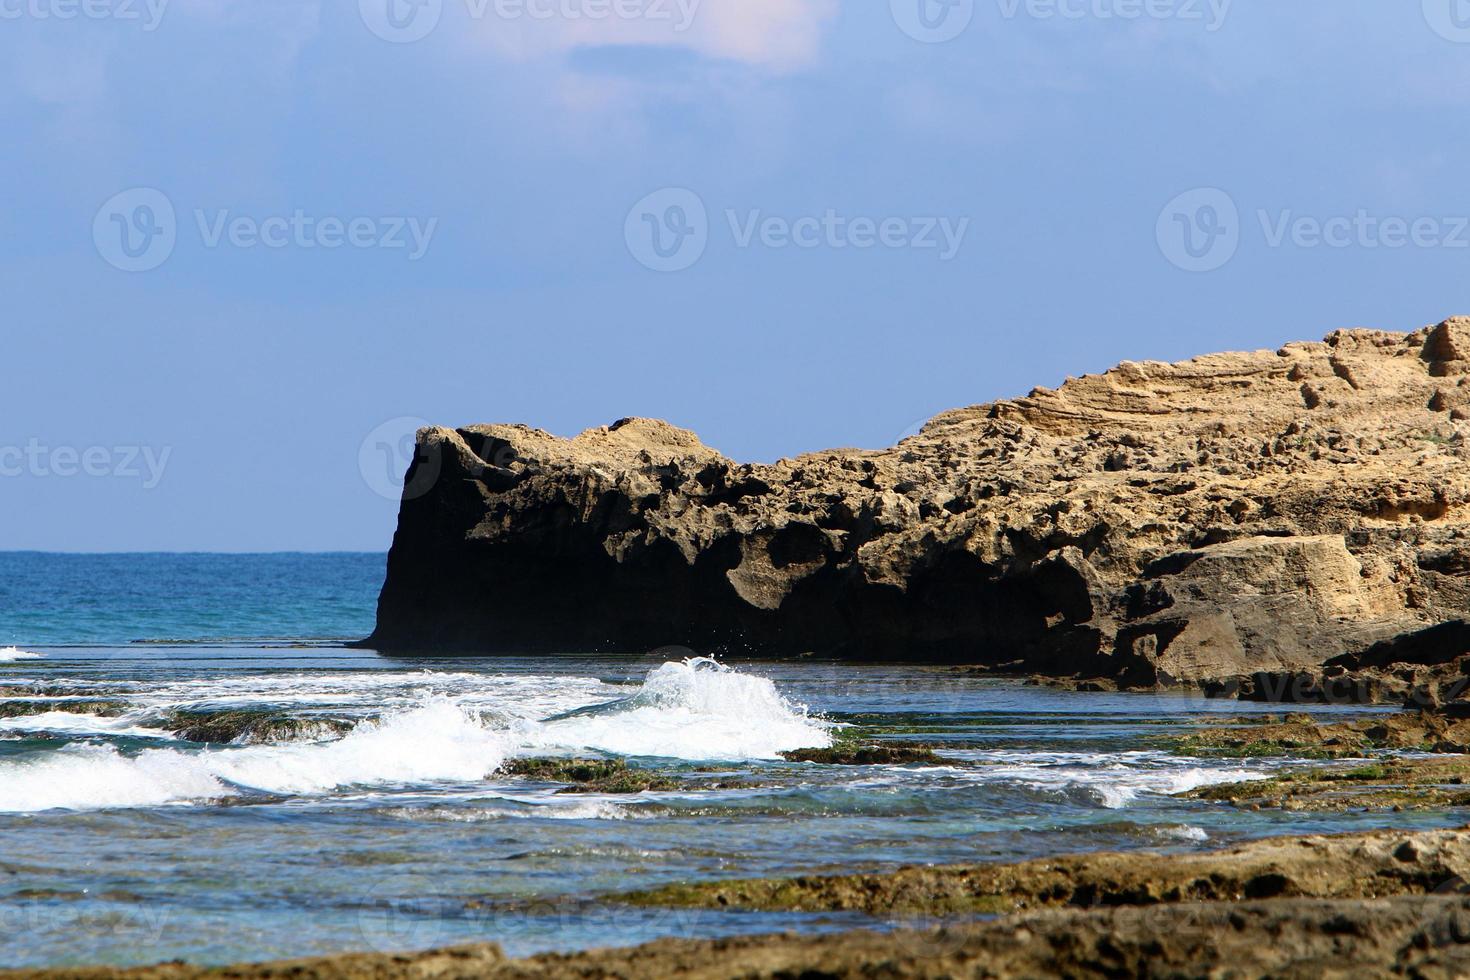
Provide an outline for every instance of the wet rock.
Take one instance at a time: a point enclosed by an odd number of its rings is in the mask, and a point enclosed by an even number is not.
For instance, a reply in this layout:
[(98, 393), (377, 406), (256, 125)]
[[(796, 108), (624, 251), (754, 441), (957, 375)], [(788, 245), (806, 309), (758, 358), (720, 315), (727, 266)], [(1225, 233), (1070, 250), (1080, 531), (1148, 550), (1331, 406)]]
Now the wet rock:
[(566, 759), (542, 758), (513, 760), (502, 769), (503, 774), (544, 782), (570, 784), (558, 792), (565, 793), (592, 793), (631, 794), (647, 791), (665, 791), (691, 788), (683, 781), (645, 770), (630, 768), (624, 759)]
[(1350, 768), (1324, 767), (1292, 770), (1270, 779), (1201, 788), (1181, 795), (1192, 798), (1227, 803), (1247, 810), (1278, 809), (1293, 811), (1335, 812), (1369, 810), (1400, 812), (1408, 810), (1442, 810), (1470, 805), (1470, 760), (1458, 755), (1421, 758), (1386, 759)]
[(1321, 721), (1300, 713), (1278, 721), (1276, 717), (1235, 719), (1230, 725), (1206, 727), (1186, 735), (1162, 739), (1175, 751), (1187, 755), (1242, 757), (1273, 756), (1358, 757), (1371, 751), (1392, 750), (1459, 753), (1470, 741), (1470, 722), (1451, 718), (1440, 713), (1415, 711), (1340, 722)]
[(54, 712), (61, 712), (94, 715), (104, 717), (117, 717), (127, 712), (129, 706), (124, 702), (102, 699), (32, 700), (19, 699), (15, 700), (0, 700), (0, 718), (19, 718)]
[(969, 912), (999, 913), (1055, 906), (1096, 906), (1225, 901), (1254, 897), (1365, 898), (1429, 893), (1470, 865), (1470, 831), (1431, 831), (1418, 833), (1393, 832), (1275, 839), (1252, 842), (1212, 852), (1166, 855), (1143, 852), (1079, 854), (1012, 864), (987, 864), (905, 868), (885, 873), (708, 882), (671, 886), (623, 895), (622, 900), (639, 906), (733, 908), (943, 916)]
[(816, 748), (795, 750), (779, 753), (787, 761), (851, 766), (923, 764), (943, 765), (945, 760), (935, 754), (931, 747), (924, 745), (898, 744), (865, 744), (861, 745), (841, 745), (830, 748)]
[(161, 726), (181, 738), (192, 742), (226, 744), (263, 744), (298, 741), (317, 741), (340, 737), (353, 729), (355, 723), (347, 719), (317, 716), (294, 716), (277, 713), (245, 710), (179, 710), (171, 713)]
[[(1461, 892), (1470, 865), (1470, 832), (1434, 831), (1408, 834), (1392, 832), (1258, 841), (1203, 855), (1093, 854), (1007, 865), (902, 869), (892, 874), (719, 883), (642, 893), (633, 900), (654, 904), (771, 908), (808, 911), (861, 910), (901, 922), (959, 913), (969, 919), (931, 928), (694, 940), (664, 939), (632, 948), (507, 959), (496, 945), (480, 945), (420, 953), (358, 954), (211, 969), (178, 962), (143, 968), (75, 967), (2, 973), (6, 980), (345, 980), (588, 980), (632, 977), (855, 978), (993, 978), (1019, 976), (1118, 977), (1448, 977), (1470, 975), (1470, 946), (1465, 940), (1470, 903)], [(973, 921), (980, 911), (1011, 913), (993, 921)]]
[(479, 945), (421, 953), (361, 954), (211, 969), (179, 963), (135, 969), (101, 968), (18, 971), (4, 976), (14, 980), (303, 980), (604, 980), (633, 977), (861, 980), (883, 977), (936, 980), (1063, 976), (1085, 980), (1124, 977), (1223, 978), (1270, 977), (1293, 978), (1459, 977), (1470, 973), (1470, 946), (1463, 941), (1470, 904), (1462, 896), (1409, 896), (1361, 901), (1294, 899), (1140, 907), (1042, 910), (996, 921), (884, 932), (858, 931), (839, 934), (748, 936), (710, 940), (665, 939), (630, 948), (507, 959), (496, 945)]

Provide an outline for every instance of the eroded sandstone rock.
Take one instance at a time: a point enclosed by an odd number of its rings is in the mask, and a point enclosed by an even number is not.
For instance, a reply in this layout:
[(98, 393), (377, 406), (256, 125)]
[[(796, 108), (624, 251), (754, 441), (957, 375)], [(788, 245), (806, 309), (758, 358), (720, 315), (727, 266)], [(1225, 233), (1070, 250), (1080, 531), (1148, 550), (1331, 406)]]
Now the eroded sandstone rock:
[(1056, 676), (1114, 679), (1126, 686), (1189, 685), (1248, 696), (1322, 673), (1324, 664), (1470, 614), (1470, 427), (1461, 407), (1470, 393), (1470, 317), (1407, 334), (1355, 329), (1273, 351), (1211, 355), (1176, 364), (1132, 362), (1020, 398), (946, 412), (892, 449), (822, 451), (767, 465), (738, 464), (668, 423), (634, 418), (566, 440), (520, 425), (424, 429), (407, 484), (371, 646), (395, 652), (644, 651), (671, 644), (760, 655), (821, 654), (955, 661)]

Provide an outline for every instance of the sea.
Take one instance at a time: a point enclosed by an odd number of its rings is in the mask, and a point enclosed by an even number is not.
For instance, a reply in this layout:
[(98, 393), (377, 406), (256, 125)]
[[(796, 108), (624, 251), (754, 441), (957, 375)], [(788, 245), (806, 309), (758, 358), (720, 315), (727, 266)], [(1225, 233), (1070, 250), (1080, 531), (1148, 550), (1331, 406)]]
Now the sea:
[[(385, 554), (78, 554), (0, 553), (0, 967), (146, 963), (180, 959), (207, 964), (359, 951), (396, 951), (493, 940), (513, 954), (635, 944), (649, 939), (910, 925), (905, 919), (852, 914), (658, 910), (619, 902), (618, 894), (669, 883), (1027, 858), (1100, 849), (1195, 850), (1276, 834), (1458, 825), (1453, 814), (1255, 812), (1176, 796), (1195, 787), (1261, 778), (1305, 760), (1191, 758), (1170, 751), (1164, 739), (1212, 722), (1281, 709), (1191, 696), (1065, 692), (940, 666), (800, 659), (714, 659), (675, 646), (632, 656), (592, 655), (396, 658), (345, 645), (371, 632)], [(667, 778), (662, 789), (633, 794), (583, 793), (506, 771), (518, 758), (618, 759)], [(939, 764), (843, 766), (787, 761), (780, 753), (851, 739), (935, 745)], [(1361, 714), (1365, 708), (1309, 707), (1320, 714)]]

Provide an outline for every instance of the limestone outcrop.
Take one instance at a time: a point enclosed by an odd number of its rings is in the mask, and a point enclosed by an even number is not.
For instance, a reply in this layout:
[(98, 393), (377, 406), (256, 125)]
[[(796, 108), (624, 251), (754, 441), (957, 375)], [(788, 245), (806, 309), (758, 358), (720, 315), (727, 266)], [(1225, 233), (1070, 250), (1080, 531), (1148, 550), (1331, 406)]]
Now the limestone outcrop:
[(1470, 618), (1470, 318), (1457, 318), (1411, 333), (1353, 329), (1271, 351), (1215, 354), (1179, 363), (1134, 362), (1018, 398), (943, 413), (892, 449), (821, 451), (767, 465), (739, 464), (664, 421), (629, 419), (566, 440), (519, 424), (424, 429), (407, 480), (375, 633), (365, 644), (390, 652), (644, 651), (671, 644), (751, 655), (823, 655), (951, 661), (1054, 676), (1111, 679), (1126, 686), (1192, 686), (1255, 697), (1276, 681), (1320, 675), (1326, 665), (1402, 649), (1433, 665), (1470, 651), (1437, 650), (1437, 635), (1458, 644), (1464, 630), (1421, 631)]

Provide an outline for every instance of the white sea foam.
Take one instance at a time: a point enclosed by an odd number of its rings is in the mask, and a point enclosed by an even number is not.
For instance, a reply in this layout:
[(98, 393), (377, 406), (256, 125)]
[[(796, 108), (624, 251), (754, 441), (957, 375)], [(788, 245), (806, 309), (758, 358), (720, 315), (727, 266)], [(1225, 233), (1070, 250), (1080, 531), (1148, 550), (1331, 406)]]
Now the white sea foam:
[(520, 807), (500, 805), (481, 805), (452, 808), (421, 808), (397, 807), (382, 811), (385, 815), (414, 822), (447, 823), (473, 823), (492, 822), (510, 819), (599, 820), (624, 820), (634, 814), (624, 807), (609, 801), (585, 800), (568, 803), (558, 801), (523, 803)]
[(0, 648), (0, 662), (12, 662), (26, 660), (32, 660), (43, 659), (44, 655), (37, 653), (21, 650), (13, 646), (10, 647)]
[(781, 751), (831, 745), (830, 726), (809, 716), (805, 708), (784, 698), (769, 679), (743, 674), (706, 657), (666, 663), (651, 672), (639, 690), (629, 698), (540, 722), (519, 722), (511, 730), (522, 751), (593, 750), (622, 755), (675, 758), (692, 761), (775, 759)]
[(1267, 778), (1271, 773), (1263, 766), (1222, 765), (1210, 767), (1186, 764), (1183, 759), (1166, 753), (1147, 751), (1096, 753), (1021, 752), (1002, 750), (954, 754), (987, 764), (973, 769), (952, 768), (948, 774), (962, 782), (996, 783), (1025, 787), (1110, 809), (1124, 808), (1142, 796), (1166, 796), (1210, 785), (1243, 782)]
[(55, 710), (36, 714), (0, 719), (0, 730), (10, 731), (41, 732), (78, 736), (93, 735), (122, 736), (170, 740), (175, 736), (163, 729), (140, 726), (136, 716), (107, 717), (86, 713), (76, 713), (63, 710)]
[(1155, 833), (1161, 838), (1172, 839), (1194, 842), (1205, 842), (1209, 840), (1209, 834), (1201, 828), (1187, 824), (1185, 825), (1158, 825), (1153, 828)]
[(151, 749), (130, 757), (109, 746), (71, 745), (38, 760), (0, 764), (0, 812), (30, 812), (55, 808), (86, 809), (159, 805), (234, 796), (243, 788), (275, 793), (312, 795), (351, 785), (373, 785), (482, 780), (505, 760), (506, 740), (448, 701), (437, 701), (379, 722), (364, 722), (338, 742), (257, 746), (207, 751)]
[[(769, 679), (743, 674), (703, 657), (657, 667), (629, 697), (607, 701), (619, 688), (586, 678), (424, 674), (302, 679), (251, 678), (235, 680), (230, 691), (178, 683), (128, 700), (141, 705), (125, 716), (110, 718), (57, 711), (9, 720), (1, 728), (51, 731), (80, 736), (168, 736), (157, 728), (138, 727), (166, 706), (222, 698), (303, 705), (351, 693), (366, 698), (377, 692), (389, 703), (381, 721), (365, 720), (338, 741), (215, 748), (161, 748), (130, 755), (109, 746), (72, 744), (34, 760), (0, 763), (0, 811), (21, 812), (58, 808), (83, 809), (159, 805), (234, 796), (245, 790), (312, 797), (350, 786), (407, 786), (480, 781), (510, 757), (551, 753), (601, 752), (699, 761), (772, 759), (782, 750), (830, 745), (829, 727), (781, 695)], [(525, 815), (607, 819), (622, 814), (610, 804), (572, 814), (564, 809)], [(443, 691), (470, 688), (451, 698)], [(546, 708), (562, 709), (547, 720)], [(346, 691), (353, 679), (359, 690)]]
[(0, 765), (0, 810), (7, 812), (33, 812), (56, 808), (83, 809), (160, 805), (183, 800), (212, 798), (230, 795), (228, 790), (194, 758), (168, 750), (154, 750), (129, 759), (109, 746), (78, 744), (67, 746), (38, 761)]

